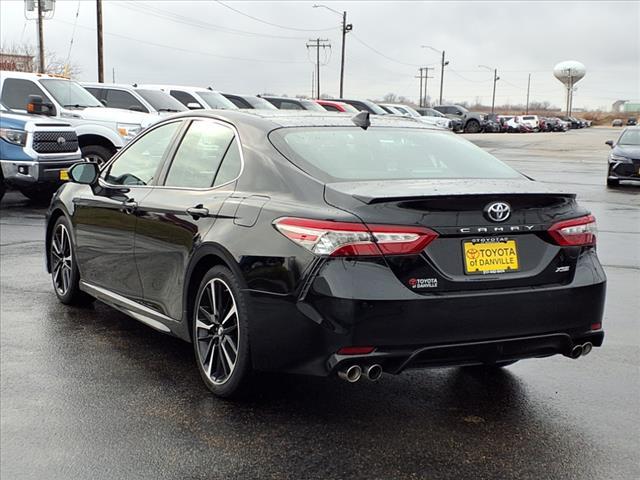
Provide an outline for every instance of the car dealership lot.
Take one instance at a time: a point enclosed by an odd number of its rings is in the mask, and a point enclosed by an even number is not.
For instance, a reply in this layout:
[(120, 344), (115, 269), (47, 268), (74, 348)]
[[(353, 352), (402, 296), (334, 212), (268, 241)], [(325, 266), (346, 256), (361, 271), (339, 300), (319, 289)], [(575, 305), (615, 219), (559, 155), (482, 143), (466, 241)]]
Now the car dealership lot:
[(465, 136), (529, 176), (578, 193), (580, 201), (597, 216), (600, 230), (598, 252), (609, 278), (604, 347), (577, 361), (558, 356), (551, 359), (524, 361), (488, 376), (457, 368), (412, 372), (373, 383), (361, 381), (353, 386), (338, 380), (271, 375), (260, 378), (261, 393), (242, 403), (219, 401), (201, 385), (189, 345), (156, 332), (99, 303), (87, 311), (59, 305), (43, 265), (43, 208), (32, 206), (16, 192), (8, 193), (2, 203), (0, 232), (1, 254), (1, 478), (183, 478), (550, 478), (637, 478), (640, 474), (638, 463), (640, 407), (640, 342), (638, 285), (640, 278), (640, 188), (632, 185), (609, 191), (604, 185), (608, 150), (603, 141), (616, 138), (620, 129), (592, 128), (559, 134), (482, 134)]

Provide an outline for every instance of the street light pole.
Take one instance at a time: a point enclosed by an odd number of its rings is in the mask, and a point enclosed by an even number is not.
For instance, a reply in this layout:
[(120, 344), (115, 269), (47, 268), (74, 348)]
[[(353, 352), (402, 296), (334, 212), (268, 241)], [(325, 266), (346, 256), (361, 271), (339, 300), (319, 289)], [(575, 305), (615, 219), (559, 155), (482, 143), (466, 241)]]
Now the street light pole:
[(493, 72), (493, 83), (492, 102), (491, 113), (493, 114), (495, 110), (495, 103), (496, 85), (497, 81), (501, 78), (497, 75), (497, 68), (492, 68), (485, 65), (478, 65), (478, 67), (486, 69)]

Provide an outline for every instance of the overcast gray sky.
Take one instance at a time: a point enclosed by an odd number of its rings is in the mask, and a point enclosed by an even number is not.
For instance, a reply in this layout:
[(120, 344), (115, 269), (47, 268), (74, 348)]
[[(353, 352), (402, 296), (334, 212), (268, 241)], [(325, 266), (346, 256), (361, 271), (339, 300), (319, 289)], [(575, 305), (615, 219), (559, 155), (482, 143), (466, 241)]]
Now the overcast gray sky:
[[(560, 2), (444, 2), (324, 1), (325, 5), (339, 11), (346, 10), (354, 31), (347, 35), (345, 95), (351, 97), (380, 98), (390, 92), (418, 99), (417, 66), (426, 65), (436, 67), (429, 82), (429, 94), (435, 98), (439, 85), (439, 53), (419, 47), (424, 44), (445, 50), (451, 65), (445, 70), (444, 98), (450, 102), (479, 100), (491, 104), (492, 74), (477, 67), (482, 64), (498, 68), (499, 77), (496, 103), (525, 103), (528, 72), (532, 74), (530, 99), (564, 106), (564, 88), (552, 75), (553, 65), (564, 60), (577, 60), (585, 64), (588, 73), (578, 86), (574, 101), (575, 107), (608, 108), (617, 99), (640, 99), (640, 2), (584, 1)], [(309, 38), (328, 38), (333, 46), (321, 71), (321, 93), (339, 95), (340, 35), (340, 16), (326, 9), (312, 8), (313, 2), (228, 1), (226, 7), (215, 1), (103, 1), (106, 78), (110, 81), (113, 67), (117, 83), (167, 83), (211, 86), (222, 91), (245, 93), (310, 94), (313, 68), (305, 43)], [(60, 57), (67, 58), (73, 37), (70, 60), (81, 67), (80, 80), (96, 81), (97, 75), (95, 19), (95, 0), (58, 0), (54, 18), (45, 22), (45, 46)], [(2, 44), (30, 42), (36, 45), (36, 21), (25, 20), (22, 0), (0, 0), (0, 29)]]

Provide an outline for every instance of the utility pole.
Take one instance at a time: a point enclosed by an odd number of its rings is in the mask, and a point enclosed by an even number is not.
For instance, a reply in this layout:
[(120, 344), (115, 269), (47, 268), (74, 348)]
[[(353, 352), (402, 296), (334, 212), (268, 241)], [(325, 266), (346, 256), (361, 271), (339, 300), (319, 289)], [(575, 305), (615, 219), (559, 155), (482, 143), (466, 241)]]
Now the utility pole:
[(529, 74), (528, 77), (527, 91), (526, 104), (526, 109), (525, 114), (527, 114), (528, 116), (530, 93), (530, 88), (531, 74)]
[(112, 67), (112, 83), (116, 84), (115, 79), (115, 67)]
[(446, 61), (445, 60), (445, 51), (442, 51), (441, 70), (440, 90), (439, 101), (439, 105), (442, 105), (443, 97), (443, 88), (444, 70), (445, 66), (450, 62)]
[(492, 106), (491, 111), (492, 115), (494, 112), (495, 104), (496, 84), (498, 79), (499, 81), (499, 77), (497, 75), (497, 67), (494, 71), (493, 91), (492, 100)]
[(419, 106), (423, 108), (423, 67), (419, 67), (419, 76), (415, 77), (420, 79), (419, 96)]
[(326, 5), (320, 4), (314, 4), (312, 8), (324, 8), (334, 13), (342, 16), (342, 32), (341, 55), (340, 84), (340, 98), (343, 98), (344, 92), (344, 78), (345, 56), (345, 46), (346, 34), (353, 29), (353, 24), (347, 24), (347, 11), (340, 12)]
[(37, 10), (38, 32), (39, 54), (39, 69), (40, 73), (45, 73), (45, 53), (44, 44), (43, 21), (43, 0), (37, 0)]
[(318, 39), (310, 39), (306, 46), (308, 48), (316, 48), (316, 98), (320, 99), (321, 92), (320, 87), (320, 48), (331, 48), (331, 46), (328, 39), (316, 38)]
[(103, 33), (102, 10), (102, 0), (96, 0), (97, 26), (97, 44), (98, 66), (98, 83), (104, 83), (103, 43)]
[(424, 96), (423, 94), (424, 102), (423, 107), (428, 107), (427, 100), (428, 97), (427, 92), (428, 92), (427, 87), (427, 83), (429, 78), (433, 78), (434, 77), (429, 77), (429, 70), (433, 70), (433, 68), (428, 67), (424, 67), (425, 72), (424, 85)]

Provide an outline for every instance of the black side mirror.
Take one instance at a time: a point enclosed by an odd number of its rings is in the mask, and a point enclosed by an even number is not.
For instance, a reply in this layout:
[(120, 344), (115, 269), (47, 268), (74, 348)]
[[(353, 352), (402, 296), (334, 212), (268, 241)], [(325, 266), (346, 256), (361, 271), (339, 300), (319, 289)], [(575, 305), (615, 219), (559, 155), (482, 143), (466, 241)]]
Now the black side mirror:
[(604, 143), (612, 148), (614, 147), (614, 144), (612, 140), (608, 140)]
[(73, 182), (80, 184), (92, 185), (96, 182), (99, 174), (99, 168), (97, 164), (92, 162), (81, 162), (73, 165), (69, 171), (69, 179)]
[(29, 95), (28, 99), (27, 108), (27, 112), (31, 114), (48, 115), (54, 115), (53, 109), (53, 105), (48, 103), (44, 103), (42, 97), (38, 95)]

